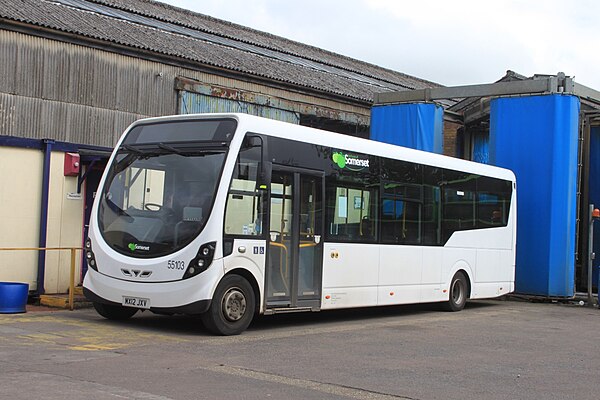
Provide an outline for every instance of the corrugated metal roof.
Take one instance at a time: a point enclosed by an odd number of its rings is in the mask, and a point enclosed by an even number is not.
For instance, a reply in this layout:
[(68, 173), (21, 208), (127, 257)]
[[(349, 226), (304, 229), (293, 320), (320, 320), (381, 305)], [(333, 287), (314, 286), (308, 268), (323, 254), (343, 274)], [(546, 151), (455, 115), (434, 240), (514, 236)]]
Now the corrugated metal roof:
[(381, 86), (381, 80), (376, 79), (366, 74), (363, 74), (347, 69), (302, 57), (291, 53), (274, 50), (266, 47), (210, 33), (154, 18), (152, 18), (100, 4), (91, 3), (85, 0), (54, 0), (55, 2), (84, 10), (93, 12), (138, 24), (144, 25), (168, 32), (179, 34), (221, 45), (230, 47), (306, 67), (356, 80), (378, 86)]
[(299, 43), (192, 12), (149, 0), (121, 0), (117, 1), (94, 0), (0, 0), (0, 18), (29, 24), (148, 51), (213, 67), (226, 69), (271, 80), (367, 102), (371, 101), (373, 92), (394, 91), (439, 86), (433, 83)]

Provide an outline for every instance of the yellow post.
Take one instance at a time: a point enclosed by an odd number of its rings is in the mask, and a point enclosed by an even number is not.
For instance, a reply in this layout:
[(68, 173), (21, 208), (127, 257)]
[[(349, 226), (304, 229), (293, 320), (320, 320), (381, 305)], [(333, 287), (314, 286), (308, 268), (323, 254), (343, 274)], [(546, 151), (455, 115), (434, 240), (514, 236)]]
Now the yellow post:
[(59, 251), (66, 250), (70, 250), (71, 254), (70, 277), (68, 303), (69, 301), (70, 310), (74, 310), (74, 302), (75, 280), (75, 273), (76, 251), (82, 249), (79, 247), (52, 247), (40, 248), (34, 247), (28, 248), (6, 247), (0, 247), (0, 251), (24, 251), (55, 250)]
[(75, 266), (76, 252), (76, 248), (71, 248), (70, 250), (71, 254), (70, 275), (69, 299), (69, 305), (71, 312), (74, 308), (74, 294), (75, 286), (74, 282), (75, 278)]

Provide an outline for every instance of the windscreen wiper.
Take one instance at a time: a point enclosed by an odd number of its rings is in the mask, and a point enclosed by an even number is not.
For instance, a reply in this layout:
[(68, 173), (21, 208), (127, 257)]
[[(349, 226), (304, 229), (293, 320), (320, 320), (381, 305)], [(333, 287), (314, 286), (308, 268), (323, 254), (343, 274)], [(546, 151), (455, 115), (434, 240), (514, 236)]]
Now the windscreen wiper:
[(226, 151), (228, 147), (228, 142), (208, 141), (190, 141), (188, 142), (173, 142), (167, 144), (163, 142), (155, 144), (159, 149), (183, 156), (205, 155), (222, 153)]
[(146, 153), (135, 147), (131, 145), (123, 144), (122, 144), (119, 149), (119, 151), (127, 150), (127, 152), (136, 154), (137, 155), (142, 155), (146, 154)]
[(184, 153), (177, 149), (173, 147), (161, 142), (162, 143), (158, 143), (158, 147), (161, 149), (166, 150), (173, 153), (180, 155), (185, 155)]
[(175, 142), (141, 143), (143, 144), (123, 144), (119, 147), (118, 152), (123, 153), (127, 153), (142, 157), (148, 157), (170, 153), (185, 156), (197, 154), (202, 154), (220, 152), (225, 152), (228, 147), (228, 142), (222, 141), (209, 141), (199, 140), (197, 141)]

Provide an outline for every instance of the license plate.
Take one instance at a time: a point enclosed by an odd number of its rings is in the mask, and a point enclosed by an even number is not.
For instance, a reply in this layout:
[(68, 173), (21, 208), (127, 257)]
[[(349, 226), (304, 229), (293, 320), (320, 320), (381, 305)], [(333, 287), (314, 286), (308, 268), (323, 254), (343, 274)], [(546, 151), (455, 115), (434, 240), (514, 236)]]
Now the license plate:
[(150, 299), (144, 298), (135, 297), (123, 296), (122, 300), (122, 304), (123, 306), (139, 308), (148, 309), (150, 308)]

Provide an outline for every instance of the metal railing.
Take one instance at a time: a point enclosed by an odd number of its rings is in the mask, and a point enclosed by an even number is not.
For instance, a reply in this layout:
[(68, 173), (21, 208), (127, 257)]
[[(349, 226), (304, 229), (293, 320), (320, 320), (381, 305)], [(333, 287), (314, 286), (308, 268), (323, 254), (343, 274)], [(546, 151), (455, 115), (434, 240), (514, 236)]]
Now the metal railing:
[[(44, 248), (36, 247), (27, 247), (23, 248), (13, 247), (5, 247), (7, 248), (0, 247), (0, 251), (42, 251), (55, 250), (59, 251), (64, 250), (70, 250), (70, 273), (69, 290), (68, 299), (69, 309), (72, 311), (74, 308), (74, 301), (75, 279), (75, 272), (76, 254), (77, 250), (83, 250), (82, 247), (42, 247)], [(42, 288), (45, 282), (37, 282), (38, 287), (38, 291), (41, 284)]]

